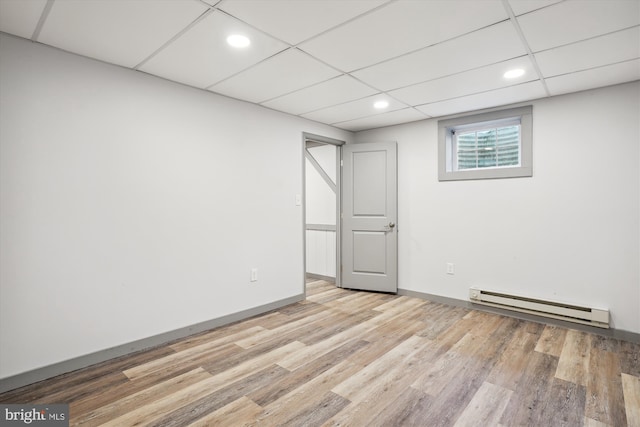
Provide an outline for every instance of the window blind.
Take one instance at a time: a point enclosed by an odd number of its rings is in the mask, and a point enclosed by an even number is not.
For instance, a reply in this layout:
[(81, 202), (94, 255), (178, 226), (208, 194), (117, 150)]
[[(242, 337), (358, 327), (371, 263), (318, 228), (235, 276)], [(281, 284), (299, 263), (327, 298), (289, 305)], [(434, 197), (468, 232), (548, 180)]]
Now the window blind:
[(457, 158), (457, 170), (513, 166), (518, 166), (520, 162), (520, 124), (506, 126), (462, 131), (455, 134), (455, 142)]

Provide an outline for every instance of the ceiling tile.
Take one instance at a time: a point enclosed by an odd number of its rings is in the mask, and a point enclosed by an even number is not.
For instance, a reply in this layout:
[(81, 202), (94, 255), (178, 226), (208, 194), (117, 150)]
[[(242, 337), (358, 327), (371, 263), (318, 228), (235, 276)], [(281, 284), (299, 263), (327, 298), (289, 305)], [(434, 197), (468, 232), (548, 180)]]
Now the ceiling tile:
[[(350, 102), (334, 106), (302, 115), (304, 117), (313, 120), (329, 124), (351, 120), (386, 113), (390, 111), (399, 110), (408, 106), (383, 94), (376, 95)], [(375, 109), (373, 105), (378, 100), (386, 100), (389, 104), (388, 108), (383, 111)]]
[(640, 24), (640, 2), (636, 0), (592, 0), (588, 1), (564, 1), (519, 17), (517, 18), (526, 39), (531, 49), (535, 52), (606, 34), (615, 31)]
[(545, 91), (540, 81), (536, 81), (477, 94), (424, 105), (415, 108), (433, 117), (443, 116), (458, 113), (466, 112), (499, 106), (546, 97)]
[[(487, 91), (538, 79), (538, 77), (528, 56), (524, 56), (515, 59), (453, 75), (389, 92), (390, 95), (410, 105), (417, 105), (434, 102)], [(509, 80), (502, 77), (505, 72), (515, 68), (522, 68), (526, 73), (521, 77)]]
[(368, 117), (334, 124), (334, 126), (347, 130), (356, 132), (357, 131), (365, 130), (422, 120), (428, 118), (428, 116), (412, 108), (405, 108), (403, 109)]
[(340, 73), (296, 49), (290, 49), (260, 63), (253, 67), (213, 86), (209, 90), (232, 97), (253, 102), (263, 102), (334, 77)]
[(435, 45), (411, 54), (352, 73), (356, 77), (381, 90), (390, 90), (464, 71), (490, 64), (525, 55), (526, 51), (519, 38), (511, 22), (504, 22), (446, 42)]
[(345, 25), (341, 26), (302, 44), (301, 48), (318, 58), (346, 71), (351, 71), (449, 39), (500, 21), (508, 18), (501, 1), (491, 0), (480, 1), (470, 0), (455, 1), (441, 0), (422, 1), (398, 0), (376, 10)]
[[(205, 88), (247, 68), (287, 48), (287, 45), (269, 37), (241, 22), (218, 11), (214, 11), (191, 28), (184, 34), (140, 67), (140, 70), (176, 81), (198, 87)], [(246, 49), (234, 49), (226, 43), (227, 36), (236, 33), (241, 33), (251, 38), (251, 46)]]
[(516, 16), (536, 10), (550, 5), (558, 2), (562, 0), (509, 0), (509, 4), (513, 11)]
[(132, 67), (142, 61), (194, 20), (208, 8), (198, 1), (170, 0), (155, 2), (140, 0), (117, 1), (105, 0), (67, 0), (54, 2), (50, 12), (37, 41), (79, 54), (128, 67)]
[(640, 79), (640, 59), (620, 63), (559, 76), (545, 79), (547, 86), (552, 95), (557, 95), (591, 89), (606, 86), (623, 83)]
[(309, 112), (330, 106), (347, 102), (371, 95), (378, 92), (377, 91), (363, 84), (352, 77), (347, 75), (343, 75), (332, 79), (269, 101), (263, 104), (264, 106), (296, 115)]
[(0, 31), (30, 39), (38, 23), (47, 2), (47, 0), (35, 0), (31, 1), (19, 0), (2, 0), (0, 3)]
[(219, 7), (226, 12), (290, 44), (297, 44), (311, 37), (389, 1), (390, 0), (308, 0), (302, 1), (280, 0), (234, 0), (221, 3)]
[(640, 58), (640, 27), (635, 27), (630, 29), (556, 48), (535, 54), (536, 60), (544, 76), (548, 77), (629, 60)]

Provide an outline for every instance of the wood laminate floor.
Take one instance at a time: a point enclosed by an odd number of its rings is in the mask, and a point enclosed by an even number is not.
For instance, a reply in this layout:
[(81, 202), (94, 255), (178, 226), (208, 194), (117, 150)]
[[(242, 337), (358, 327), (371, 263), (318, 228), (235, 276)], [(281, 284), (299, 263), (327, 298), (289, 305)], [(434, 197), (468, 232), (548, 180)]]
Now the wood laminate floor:
[(1, 403), (70, 403), (70, 425), (97, 426), (499, 426), (640, 426), (640, 345), (588, 333), (428, 302), (410, 297), (342, 290), (320, 280), (308, 284), (307, 300), (257, 317), (186, 338), (160, 347), (107, 362), (0, 395)]

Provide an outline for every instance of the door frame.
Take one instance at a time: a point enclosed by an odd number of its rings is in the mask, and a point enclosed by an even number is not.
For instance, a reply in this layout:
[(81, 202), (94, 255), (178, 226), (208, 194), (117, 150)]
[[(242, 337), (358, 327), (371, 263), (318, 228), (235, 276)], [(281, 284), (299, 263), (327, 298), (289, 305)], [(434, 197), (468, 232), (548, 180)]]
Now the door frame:
[(340, 216), (341, 210), (341, 173), (342, 147), (347, 142), (340, 140), (306, 132), (302, 132), (302, 148), (301, 152), (302, 156), (302, 196), (301, 200), (302, 204), (302, 221), (303, 237), (302, 241), (303, 251), (303, 294), (306, 299), (306, 215), (306, 144), (308, 141), (336, 146), (337, 151), (336, 160), (336, 279), (336, 287), (341, 287), (341, 220)]

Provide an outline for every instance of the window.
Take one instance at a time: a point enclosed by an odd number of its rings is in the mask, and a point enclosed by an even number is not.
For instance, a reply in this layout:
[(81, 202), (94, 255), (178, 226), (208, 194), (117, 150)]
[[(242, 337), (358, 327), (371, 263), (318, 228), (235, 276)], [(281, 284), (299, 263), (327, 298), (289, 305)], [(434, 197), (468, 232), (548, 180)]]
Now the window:
[(438, 121), (439, 141), (439, 181), (521, 177), (532, 176), (532, 106), (524, 107)]

